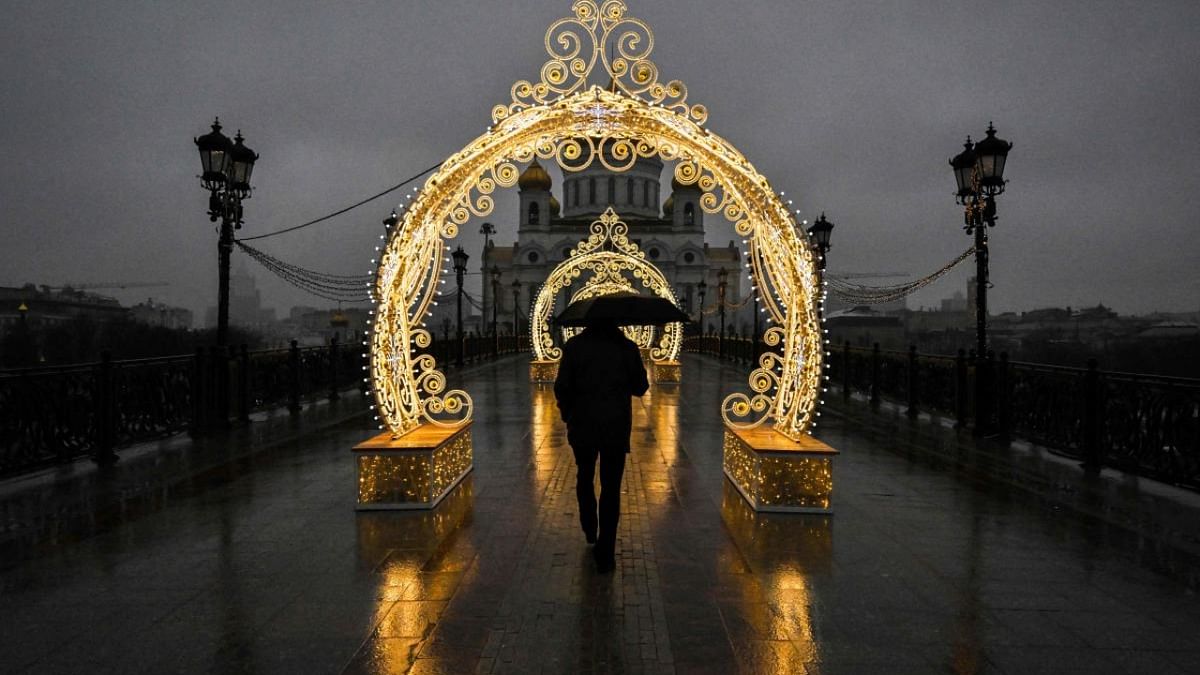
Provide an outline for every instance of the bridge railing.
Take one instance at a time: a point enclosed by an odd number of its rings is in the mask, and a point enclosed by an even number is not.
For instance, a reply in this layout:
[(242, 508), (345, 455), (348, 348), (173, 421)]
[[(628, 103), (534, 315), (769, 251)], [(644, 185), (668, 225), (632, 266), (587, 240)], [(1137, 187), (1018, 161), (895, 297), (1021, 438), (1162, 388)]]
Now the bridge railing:
[[(285, 408), (294, 414), (319, 399), (337, 400), (345, 395), (363, 396), (367, 389), (362, 345), (338, 345), (337, 341), (321, 347), (300, 347), (294, 340), (290, 348), (258, 351), (199, 348), (194, 354), (160, 358), (114, 361), (106, 353), (98, 363), (0, 371), (0, 475), (10, 475), (88, 456), (101, 462), (112, 460), (119, 448), (187, 431), (194, 435), (212, 434), (247, 421), (255, 411)], [(467, 365), (528, 349), (528, 336), (502, 336), (468, 335), (459, 346), (455, 339), (434, 339), (427, 351), (434, 354), (441, 369), (454, 369), (459, 348)]]
[[(906, 352), (844, 345), (831, 349), (830, 385), (845, 402), (854, 396), (877, 408), (884, 399), (897, 405), (912, 419), (924, 413), (954, 421), (956, 427), (983, 427), (1002, 439), (1021, 439), (1044, 447), (1057, 454), (1081, 460), (1093, 468), (1105, 466), (1200, 490), (1200, 380), (1100, 370), (1093, 360), (1086, 369), (1012, 361), (1004, 354), (981, 365), (988, 371), (992, 405), (988, 420), (976, 419), (975, 383), (978, 373), (974, 355), (961, 351), (955, 356), (920, 355), (913, 346)], [(766, 346), (748, 338), (726, 337), (708, 335), (686, 337), (684, 349), (749, 364)]]

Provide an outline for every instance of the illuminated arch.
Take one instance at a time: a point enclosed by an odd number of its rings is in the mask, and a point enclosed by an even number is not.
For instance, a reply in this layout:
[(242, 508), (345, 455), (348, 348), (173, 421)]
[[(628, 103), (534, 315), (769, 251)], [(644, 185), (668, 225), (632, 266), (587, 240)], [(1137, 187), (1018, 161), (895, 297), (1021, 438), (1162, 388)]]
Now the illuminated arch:
[[(585, 284), (570, 300), (626, 290), (637, 292), (636, 282), (651, 293), (677, 304), (669, 283), (657, 267), (646, 261), (644, 252), (627, 237), (628, 227), (610, 206), (590, 227), (589, 237), (572, 249), (571, 255), (552, 270), (538, 293), (530, 319), (532, 344), (538, 362), (557, 361), (561, 358), (561, 349), (555, 346), (550, 322), (558, 294), (586, 273), (591, 273)], [(676, 362), (682, 342), (682, 324), (670, 323), (661, 331), (656, 346), (639, 344), (650, 348), (650, 359), (659, 363)], [(637, 335), (648, 333), (651, 338), (655, 330), (632, 331)], [(590, 287), (588, 295), (580, 295)]]
[[(371, 338), (371, 381), (379, 418), (397, 437), (427, 422), (451, 426), (470, 418), (472, 403), (466, 391), (446, 391), (446, 380), (430, 354), (420, 352), (432, 342), (424, 323), (436, 295), (446, 243), (472, 216), (485, 217), (494, 210), (493, 191), (517, 183), (517, 163), (539, 158), (556, 160), (564, 171), (579, 171), (598, 161), (611, 171), (625, 171), (643, 156), (677, 162), (674, 178), (682, 185), (697, 185), (702, 194), (698, 204), (709, 213), (722, 213), (748, 242), (747, 263), (755, 277), (769, 326), (762, 337), (769, 348), (749, 377), (750, 392), (730, 394), (722, 404), (722, 417), (733, 427), (752, 427), (767, 422), (785, 436), (798, 440), (812, 423), (820, 389), (823, 343), (818, 313), (819, 290), (812, 251), (789, 210), (766, 181), (734, 146), (702, 126), (708, 116), (704, 106), (687, 102), (687, 89), (680, 81), (659, 82), (657, 66), (649, 60), (654, 37), (643, 21), (626, 15), (626, 5), (619, 0), (575, 0), (572, 15), (551, 24), (544, 43), (551, 58), (543, 65), (539, 82), (519, 81), (512, 87), (512, 103), (492, 108), (493, 126), (448, 159), (429, 177), (390, 236), (380, 258), (374, 285), (377, 308)], [(588, 85), (588, 77), (599, 64), (612, 83), (611, 91)]]

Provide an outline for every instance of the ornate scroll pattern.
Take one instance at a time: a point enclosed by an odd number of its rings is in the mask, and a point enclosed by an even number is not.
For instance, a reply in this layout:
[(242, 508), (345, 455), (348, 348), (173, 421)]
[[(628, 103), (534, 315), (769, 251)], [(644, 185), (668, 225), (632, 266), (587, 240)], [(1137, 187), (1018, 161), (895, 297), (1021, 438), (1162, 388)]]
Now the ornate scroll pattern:
[[(636, 244), (628, 239), (628, 227), (610, 206), (590, 227), (590, 236), (573, 248), (569, 257), (553, 269), (538, 293), (531, 319), (531, 335), (536, 359), (540, 361), (556, 361), (562, 357), (561, 349), (556, 346), (550, 328), (550, 321), (558, 294), (569, 287), (586, 273), (590, 274), (581, 292), (590, 287), (620, 287), (632, 290), (638, 285), (676, 304), (674, 294), (665, 278), (655, 266), (645, 260), (645, 255)], [(677, 360), (682, 341), (682, 326), (676, 323), (667, 326), (650, 352), (651, 359), (658, 362)]]
[[(434, 300), (445, 238), (454, 236), (469, 218), (487, 215), (493, 209), (492, 191), (516, 181), (516, 164), (536, 158), (556, 160), (565, 171), (577, 171), (597, 161), (614, 170), (630, 167), (641, 156), (677, 162), (675, 178), (701, 188), (701, 207), (732, 220), (738, 233), (748, 240), (748, 258), (778, 350), (774, 361), (760, 369), (772, 375), (751, 375), (750, 394), (734, 394), (723, 407), (731, 423), (762, 424), (766, 419), (783, 435), (798, 439), (812, 423), (821, 383), (824, 346), (815, 305), (819, 292), (812, 251), (790, 212), (750, 162), (726, 140), (699, 126), (694, 105), (654, 103), (653, 84), (647, 85), (648, 98), (633, 95), (643, 78), (655, 82), (656, 70), (646, 70), (649, 38), (623, 37), (637, 33), (621, 2), (578, 0), (574, 16), (552, 27), (547, 49), (553, 49), (539, 85), (517, 83), (512, 106), (498, 106), (494, 126), (445, 161), (408, 208), (381, 255), (373, 291), (378, 303), (371, 341), (371, 379), (381, 421), (397, 436), (443, 413), (465, 419), (472, 407), (465, 392), (444, 391), (445, 381), (431, 361), (419, 358), (421, 342), (428, 342), (423, 323)], [(611, 68), (619, 92), (586, 87), (586, 78), (598, 60)], [(634, 282), (645, 281), (626, 256), (624, 263), (596, 264), (612, 278), (631, 276)], [(611, 64), (596, 44), (607, 45), (610, 39), (618, 39)], [(572, 257), (594, 260), (609, 251), (596, 251)], [(754, 414), (759, 418), (745, 423), (736, 419)], [(573, 31), (576, 38), (561, 37), (561, 31)]]
[(687, 88), (680, 79), (662, 83), (658, 80), (658, 67), (649, 58), (654, 46), (653, 32), (643, 20), (627, 15), (627, 5), (621, 0), (605, 0), (600, 6), (593, 0), (577, 0), (572, 7), (574, 16), (560, 19), (551, 24), (545, 35), (545, 50), (551, 58), (542, 65), (539, 82), (520, 80), (511, 87), (512, 104), (495, 106), (492, 112), (493, 121), (498, 123), (525, 108), (555, 103), (587, 87), (589, 76), (599, 63), (610, 78), (610, 86), (637, 100), (653, 105), (659, 105), (701, 125), (707, 120), (707, 109), (703, 105), (687, 103)]
[[(773, 392), (779, 389), (780, 378), (776, 371), (782, 370), (783, 361), (780, 356), (772, 351), (766, 351), (759, 356), (758, 367), (750, 374), (749, 383), (752, 395), (739, 392), (727, 396), (722, 403), (721, 413), (724, 421), (730, 426), (746, 429), (756, 427), (763, 423), (772, 411)], [(781, 328), (773, 327), (765, 332), (763, 338), (767, 347), (777, 347), (785, 340)]]

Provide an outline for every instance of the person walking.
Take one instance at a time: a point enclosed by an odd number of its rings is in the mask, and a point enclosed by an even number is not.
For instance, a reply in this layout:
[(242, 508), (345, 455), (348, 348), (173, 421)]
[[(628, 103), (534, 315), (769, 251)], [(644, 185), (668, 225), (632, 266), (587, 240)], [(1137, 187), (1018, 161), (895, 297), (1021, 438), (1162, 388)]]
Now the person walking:
[[(568, 431), (568, 441), (572, 448), (577, 468), (576, 490), (581, 527), (588, 543), (594, 544), (593, 555), (600, 572), (609, 572), (615, 568), (615, 542), (620, 510), (620, 493), (625, 464), (625, 455), (629, 453), (632, 422), (631, 397), (641, 397), (649, 388), (648, 380), (637, 346), (622, 334), (615, 322), (595, 323), (565, 343), (554, 388), (557, 404)], [(599, 458), (601, 491), (598, 507), (593, 482)]]

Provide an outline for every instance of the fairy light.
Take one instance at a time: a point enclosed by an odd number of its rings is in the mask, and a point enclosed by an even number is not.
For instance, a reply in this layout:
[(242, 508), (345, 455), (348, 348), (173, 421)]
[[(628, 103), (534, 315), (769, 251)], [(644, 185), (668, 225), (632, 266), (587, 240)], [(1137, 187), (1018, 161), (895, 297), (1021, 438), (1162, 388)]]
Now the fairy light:
[[(551, 53), (540, 82), (518, 81), (512, 88), (512, 102), (493, 107), (491, 129), (451, 156), (414, 193), (378, 260), (374, 287), (379, 313), (371, 338), (373, 392), (384, 422), (394, 435), (401, 435), (424, 423), (458, 424), (470, 418), (473, 404), (466, 392), (445, 388), (445, 377), (430, 354), (409, 355), (409, 345), (428, 346), (431, 335), (420, 325), (433, 306), (437, 285), (432, 282), (446, 244), (471, 217), (483, 217), (493, 212), (493, 191), (517, 184), (517, 164), (536, 159), (557, 161), (562, 171), (579, 172), (597, 163), (614, 172), (627, 170), (640, 158), (656, 157), (676, 162), (675, 177), (681, 184), (699, 186), (704, 212), (727, 216), (739, 236), (754, 243), (750, 265), (760, 287), (767, 327), (763, 339), (775, 349), (749, 377), (750, 393), (733, 393), (722, 402), (721, 415), (728, 425), (742, 429), (769, 422), (776, 431), (792, 439), (801, 438), (812, 423), (822, 369), (816, 266), (812, 251), (797, 234), (794, 211), (768, 187), (769, 183), (731, 143), (704, 126), (709, 115), (705, 106), (688, 102), (688, 91), (680, 81), (660, 82), (649, 58), (653, 43), (651, 30), (639, 19), (627, 16), (624, 1), (606, 0), (602, 10), (596, 0), (575, 0), (573, 16), (552, 23), (544, 43), (552, 47), (571, 39), (585, 51), (618, 41), (633, 23), (648, 37), (636, 63), (623, 56), (585, 61), (582, 68)], [(587, 85), (598, 63), (618, 91)], [(593, 123), (598, 111), (603, 114), (603, 124)]]

